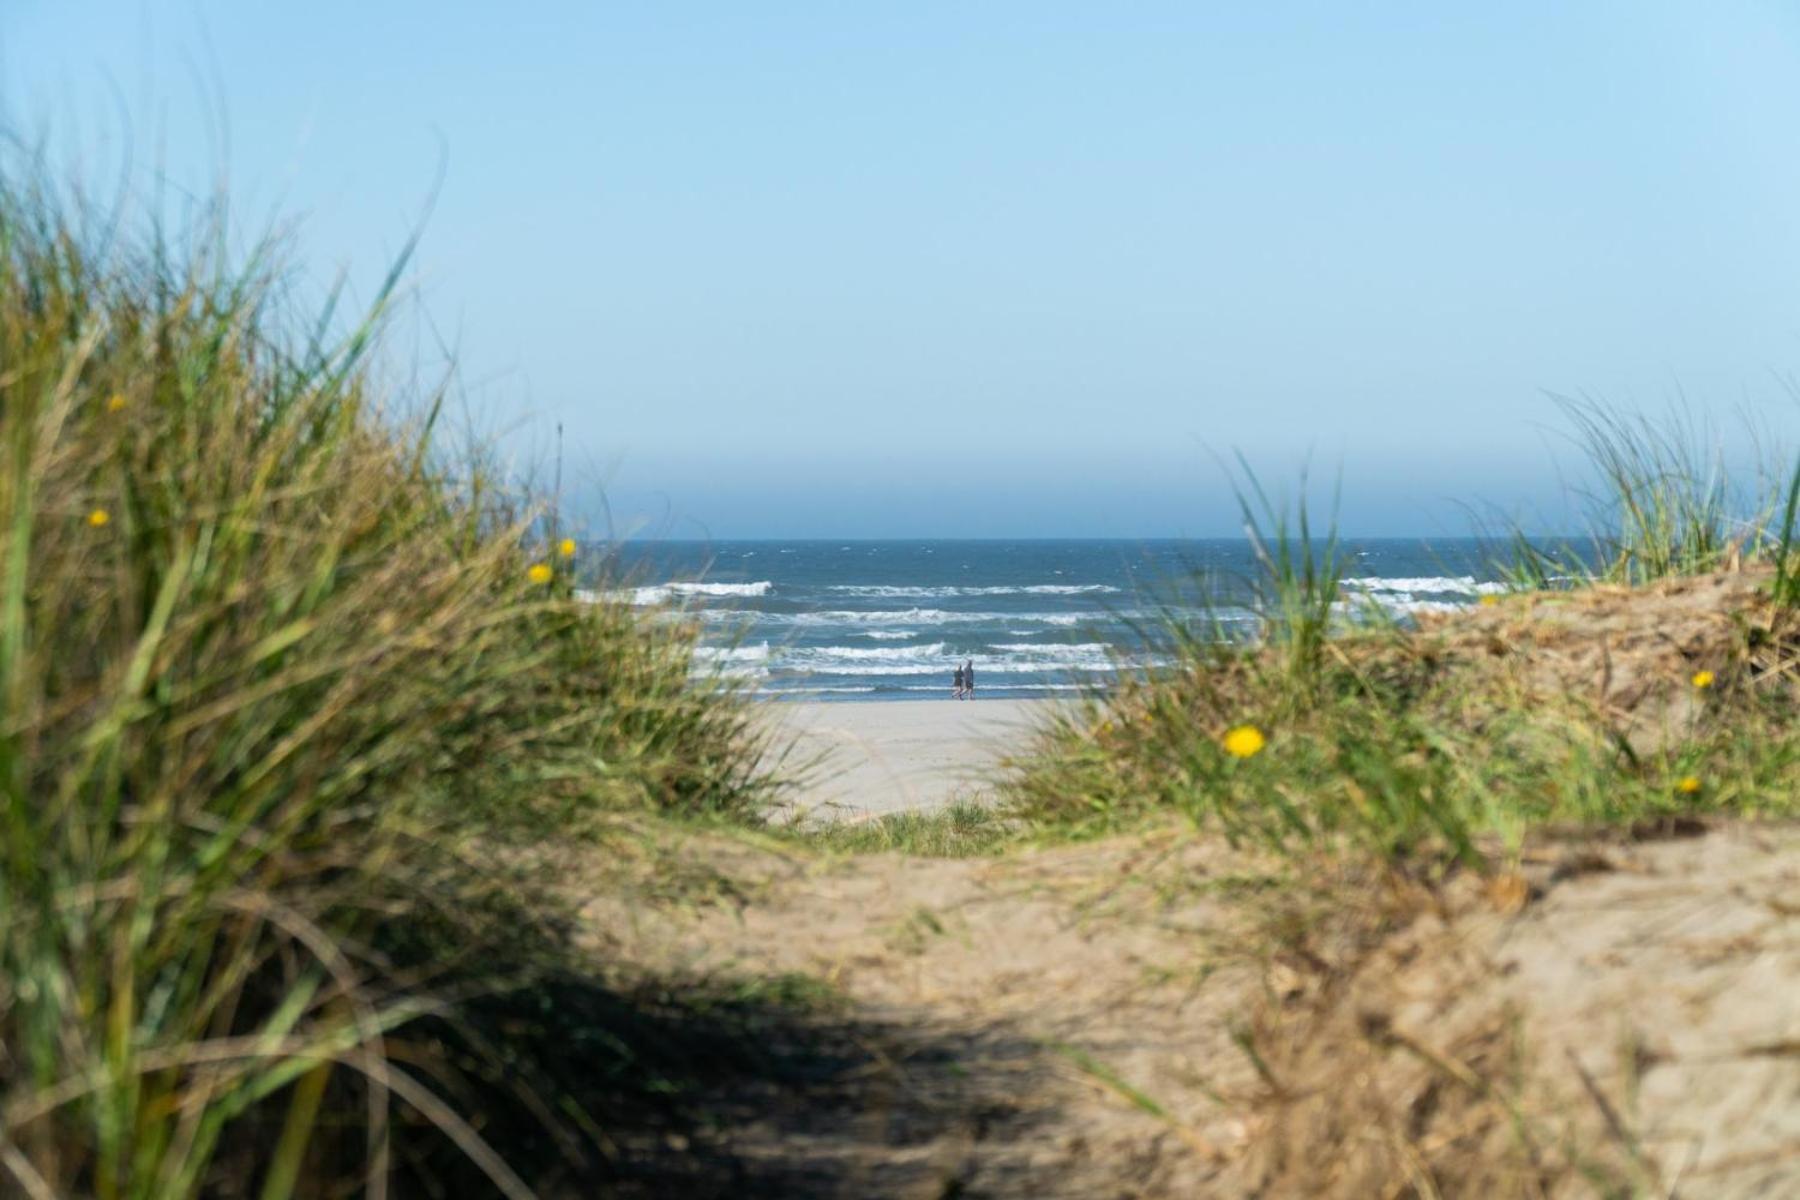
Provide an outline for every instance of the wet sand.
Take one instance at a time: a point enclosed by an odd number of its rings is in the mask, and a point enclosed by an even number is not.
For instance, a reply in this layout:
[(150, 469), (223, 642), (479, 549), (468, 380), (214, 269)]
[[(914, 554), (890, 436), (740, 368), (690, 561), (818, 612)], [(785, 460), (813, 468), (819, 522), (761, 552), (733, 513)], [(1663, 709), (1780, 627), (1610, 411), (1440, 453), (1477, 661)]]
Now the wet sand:
[(992, 797), (991, 778), (1003, 757), (1020, 749), (1052, 700), (979, 700), (964, 702), (947, 700), (771, 704), (770, 713), (782, 732), (794, 738), (794, 761), (820, 760), (793, 801), (795, 816), (819, 820), (848, 819), (905, 810), (932, 810), (959, 801), (979, 802)]

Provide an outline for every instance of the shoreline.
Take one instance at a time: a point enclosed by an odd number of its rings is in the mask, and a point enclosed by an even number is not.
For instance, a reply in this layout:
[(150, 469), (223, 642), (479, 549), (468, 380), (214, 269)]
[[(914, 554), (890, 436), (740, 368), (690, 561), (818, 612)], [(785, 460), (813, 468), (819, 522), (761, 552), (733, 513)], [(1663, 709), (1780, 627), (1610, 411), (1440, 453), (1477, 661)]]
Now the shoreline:
[(1061, 701), (1046, 699), (965, 700), (905, 699), (775, 701), (764, 705), (777, 737), (777, 747), (790, 746), (787, 766), (801, 769), (802, 782), (785, 804), (787, 820), (806, 821), (856, 820), (905, 811), (932, 811), (958, 802), (985, 803), (993, 801), (992, 780), (1007, 756), (1023, 750), (1034, 729)]

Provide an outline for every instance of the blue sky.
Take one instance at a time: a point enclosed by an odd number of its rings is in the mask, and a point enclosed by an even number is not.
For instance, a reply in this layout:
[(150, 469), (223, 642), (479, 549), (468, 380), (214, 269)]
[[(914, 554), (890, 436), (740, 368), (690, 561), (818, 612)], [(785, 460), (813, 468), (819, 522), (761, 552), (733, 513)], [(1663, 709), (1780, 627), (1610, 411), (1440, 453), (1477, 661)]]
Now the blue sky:
[(857, 4), (122, 3), (8, 0), (0, 5), (0, 114), (13, 131), (76, 148), (93, 178), (117, 170), (123, 145), (191, 187), (226, 171), (239, 215), (298, 214), (308, 275), (320, 288), (343, 266), (366, 289), (414, 226), (443, 164), (443, 180), (413, 276), (423, 313), (455, 345), (471, 406), (521, 464), (542, 463), (555, 422), (565, 424), (571, 489), (597, 522), (603, 486), (618, 528), (690, 536), (1147, 536), (1236, 532), (1216, 454), (1240, 448), (1272, 483), (1343, 473), (1343, 525), (1360, 534), (1462, 532), (1465, 503), (1555, 515), (1558, 468), (1572, 469), (1546, 389), (1659, 408), (1679, 394), (1728, 423), (1740, 407), (1792, 432), (1797, 406), (1775, 382), (1800, 362), (1800, 6), (1773, 3)]

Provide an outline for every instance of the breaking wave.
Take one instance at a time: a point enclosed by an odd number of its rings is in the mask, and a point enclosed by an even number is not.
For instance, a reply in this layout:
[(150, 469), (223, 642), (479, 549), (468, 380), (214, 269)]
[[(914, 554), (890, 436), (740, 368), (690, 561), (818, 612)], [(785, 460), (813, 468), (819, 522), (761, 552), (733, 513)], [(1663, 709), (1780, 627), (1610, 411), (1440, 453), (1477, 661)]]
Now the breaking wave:
[(743, 583), (679, 582), (634, 588), (612, 594), (628, 599), (631, 604), (644, 606), (664, 603), (672, 599), (697, 596), (714, 597), (760, 597), (769, 595), (774, 588), (771, 580)]
[(1081, 585), (937, 586), (867, 585), (831, 585), (824, 590), (847, 596), (873, 598), (944, 598), (974, 596), (1119, 594), (1123, 589), (1105, 584)]
[(1507, 590), (1504, 584), (1492, 582), (1479, 582), (1471, 574), (1457, 577), (1415, 577), (1409, 578), (1355, 577), (1345, 578), (1342, 582), (1345, 587), (1368, 593), (1422, 593), (1430, 595), (1465, 595), (1500, 594)]

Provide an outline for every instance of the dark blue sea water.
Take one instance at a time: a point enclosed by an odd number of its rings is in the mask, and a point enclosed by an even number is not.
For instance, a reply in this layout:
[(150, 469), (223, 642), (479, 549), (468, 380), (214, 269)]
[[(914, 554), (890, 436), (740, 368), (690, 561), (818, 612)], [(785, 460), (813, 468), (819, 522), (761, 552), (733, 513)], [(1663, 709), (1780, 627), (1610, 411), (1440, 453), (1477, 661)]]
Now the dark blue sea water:
[[(1254, 565), (1249, 545), (1244, 541), (813, 541), (628, 543), (617, 554), (633, 603), (679, 610), (703, 623), (703, 666), (740, 676), (779, 696), (837, 700), (947, 697), (955, 664), (973, 659), (978, 697), (1046, 697), (1100, 684), (1135, 665), (1154, 664), (1165, 652), (1163, 622), (1173, 620), (1209, 634), (1251, 629)], [(1372, 606), (1397, 615), (1469, 604), (1494, 585), (1481, 543), (1452, 541), (1366, 540), (1341, 548), (1347, 562), (1347, 611)]]

